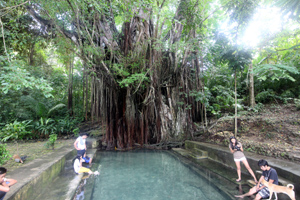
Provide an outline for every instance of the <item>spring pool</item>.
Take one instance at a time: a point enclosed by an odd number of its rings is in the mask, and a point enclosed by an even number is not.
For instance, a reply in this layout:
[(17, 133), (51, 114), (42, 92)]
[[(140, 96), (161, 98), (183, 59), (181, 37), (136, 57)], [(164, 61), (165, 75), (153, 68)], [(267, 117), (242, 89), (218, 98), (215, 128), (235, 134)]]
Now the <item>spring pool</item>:
[[(212, 183), (191, 168), (184, 164), (176, 157), (166, 151), (157, 151), (137, 150), (139, 151), (117, 152), (98, 152), (95, 161), (99, 164), (100, 176), (93, 178), (93, 184), (86, 184), (83, 188), (89, 188), (78, 192), (75, 198), (79, 199), (102, 200), (163, 200), (167, 199), (182, 200), (188, 199), (191, 200), (195, 199), (208, 200), (226, 200), (232, 199), (225, 193)], [(86, 198), (80, 197), (83, 193)]]

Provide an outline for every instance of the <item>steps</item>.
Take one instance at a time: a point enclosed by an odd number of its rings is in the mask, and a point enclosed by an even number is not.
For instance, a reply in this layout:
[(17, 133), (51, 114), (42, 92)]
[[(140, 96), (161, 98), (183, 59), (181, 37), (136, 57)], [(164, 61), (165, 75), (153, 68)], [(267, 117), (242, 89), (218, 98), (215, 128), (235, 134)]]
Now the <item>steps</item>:
[(208, 158), (208, 154), (207, 151), (204, 151), (196, 148), (188, 149), (176, 148), (172, 148), (172, 150), (173, 150), (181, 155), (185, 157), (190, 157), (190, 158), (199, 160), (202, 159), (206, 159)]

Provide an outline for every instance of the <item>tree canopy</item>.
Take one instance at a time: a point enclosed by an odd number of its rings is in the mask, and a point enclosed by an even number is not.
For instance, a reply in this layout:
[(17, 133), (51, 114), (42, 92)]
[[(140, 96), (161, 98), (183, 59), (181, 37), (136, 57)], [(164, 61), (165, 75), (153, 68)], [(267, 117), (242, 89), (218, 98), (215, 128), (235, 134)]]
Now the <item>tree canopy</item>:
[[(145, 145), (180, 140), (191, 137), (201, 124), (203, 132), (207, 130), (207, 117), (220, 117), (226, 113), (234, 113), (234, 103), (240, 109), (247, 109), (249, 105), (249, 73), (254, 76), (254, 87), (257, 102), (267, 102), (274, 97), (284, 102), (288, 98), (300, 98), (299, 79), (298, 45), (299, 33), (299, 8), (292, 1), (284, 0), (273, 1), (243, 0), (182, 0), (174, 1), (166, 0), (144, 1), (120, 0), (100, 1), (89, 0), (85, 1), (69, 0), (54, 1), (38, 0), (31, 1), (7, 0), (0, 2), (1, 33), (0, 37), (1, 93), (0, 98), (2, 109), (0, 115), (3, 127), (7, 124), (17, 121), (31, 120), (29, 128), (27, 121), (22, 124), (33, 132), (26, 132), (29, 138), (46, 136), (50, 133), (67, 134), (75, 131), (79, 122), (90, 120), (105, 127), (107, 148), (131, 148), (136, 145)], [(278, 8), (283, 24), (280, 32), (265, 32), (258, 46), (245, 45), (242, 41), (243, 35), (248, 31), (254, 16), (262, 8)], [(253, 72), (249, 70), (249, 64), (253, 64)], [(240, 83), (234, 87), (235, 80)]]

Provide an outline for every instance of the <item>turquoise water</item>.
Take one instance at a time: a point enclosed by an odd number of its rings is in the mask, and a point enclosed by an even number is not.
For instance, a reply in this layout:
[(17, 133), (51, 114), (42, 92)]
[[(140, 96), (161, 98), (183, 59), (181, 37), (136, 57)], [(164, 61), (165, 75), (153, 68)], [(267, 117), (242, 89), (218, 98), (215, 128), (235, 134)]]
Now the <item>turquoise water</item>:
[(126, 152), (103, 152), (97, 153), (98, 158), (94, 159), (99, 161), (101, 174), (95, 180), (93, 190), (92, 188), (91, 200), (164, 200), (168, 199), (181, 200), (192, 199), (211, 200), (223, 200), (232, 199), (227, 196), (211, 183), (186, 166), (177, 159), (166, 152), (162, 151), (130, 151)]

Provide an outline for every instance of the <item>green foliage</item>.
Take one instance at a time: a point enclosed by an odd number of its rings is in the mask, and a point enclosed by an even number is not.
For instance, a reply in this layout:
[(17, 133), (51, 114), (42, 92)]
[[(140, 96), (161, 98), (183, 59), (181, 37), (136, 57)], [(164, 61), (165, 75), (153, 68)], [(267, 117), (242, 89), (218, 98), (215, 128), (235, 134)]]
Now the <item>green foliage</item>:
[(264, 106), (264, 104), (263, 104), (259, 102), (259, 103), (256, 104), (254, 108), (249, 108), (249, 111), (253, 111), (253, 112), (257, 113), (263, 110)]
[(209, 112), (210, 110), (212, 114), (218, 117), (222, 116), (221, 115), (221, 106), (218, 104), (214, 104), (208, 108)]
[(204, 87), (204, 92), (200, 91), (191, 91), (190, 96), (194, 97), (196, 102), (198, 102), (198, 101), (202, 103), (203, 105), (204, 103), (206, 107), (207, 106), (209, 105), (209, 99), (210, 99), (212, 94), (211, 93), (207, 87)]
[(79, 128), (75, 128), (73, 131), (75, 137), (78, 137), (79, 135), (80, 129)]
[(265, 64), (261, 65), (254, 67), (253, 72), (259, 80), (265, 81), (266, 79), (277, 80), (283, 79), (287, 79), (291, 81), (295, 82), (295, 79), (289, 74), (299, 74), (299, 72), (297, 68), (293, 66), (291, 66), (280, 64)]
[(61, 133), (68, 134), (70, 133), (79, 134), (79, 128), (77, 127), (79, 123), (81, 120), (79, 118), (75, 118), (75, 119), (68, 117), (66, 117), (62, 119), (59, 119), (56, 121), (57, 133)]
[(215, 102), (220, 105), (224, 108), (230, 108), (233, 104), (234, 106), (234, 91), (229, 88), (226, 88), (222, 86), (218, 85), (219, 86), (214, 86), (211, 90), (212, 93), (216, 96), (213, 102)]
[(66, 107), (66, 105), (61, 103), (59, 104), (58, 104), (50, 109), (49, 108), (48, 115), (49, 115), (56, 110)]
[[(54, 96), (50, 93), (53, 89), (47, 82), (45, 79), (41, 78), (36, 78), (30, 75), (30, 73), (24, 68), (24, 64), (19, 61), (15, 61), (11, 63), (10, 62), (9, 66), (4, 66), (4, 67), (0, 69), (0, 75), (1, 89), (4, 94), (7, 94), (9, 90), (20, 90), (23, 88), (28, 88), (32, 89), (35, 88), (39, 90), (43, 93), (46, 98)], [(1, 58), (0, 56), (0, 60), (1, 62)]]
[(37, 132), (43, 133), (41, 134), (47, 135), (56, 133), (57, 129), (57, 127), (56, 127), (54, 122), (56, 121), (50, 118), (47, 118), (45, 119), (41, 117), (39, 121), (35, 122), (35, 129), (39, 131)]
[(243, 70), (245, 66), (249, 65), (251, 63), (252, 57), (251, 53), (245, 49), (240, 49), (236, 47), (233, 46), (221, 53), (221, 61), (228, 64), (229, 68), (230, 68), (234, 71)]
[(56, 140), (57, 140), (57, 134), (51, 134), (50, 133), (49, 138), (46, 144), (46, 147), (48, 148), (52, 147), (50, 148), (54, 149)]
[[(165, 85), (172, 87), (172, 81), (178, 81), (177, 76), (192, 81), (186, 85), (190, 92), (197, 75), (206, 87), (204, 92), (194, 91), (180, 95), (190, 98), (189, 103), (194, 101), (203, 103), (213, 115), (220, 116), (222, 112), (232, 111), (234, 102), (234, 80), (232, 70), (236, 72), (239, 98), (245, 99), (248, 94), (246, 82), (247, 72), (246, 68), (252, 59), (250, 51), (243, 47), (237, 45), (241, 40), (240, 36), (258, 4), (257, 0), (210, 1), (206, 0), (172, 1), (166, 0), (164, 5), (160, 8), (161, 1), (156, 2), (147, 0), (125, 1), (52, 1), (41, 0), (37, 2), (31, 2), (19, 7), (14, 7), (14, 12), (10, 12), (1, 17), (4, 25), (4, 37), (0, 36), (0, 55), (4, 55), (3, 40), (5, 38), (11, 63), (7, 61), (7, 57), (0, 56), (0, 111), (0, 121), (5, 124), (13, 124), (28, 119), (35, 122), (34, 132), (46, 135), (78, 133), (77, 125), (83, 117), (83, 105), (90, 109), (89, 103), (91, 99), (90, 88), (85, 88), (85, 84), (90, 84), (90, 77), (84, 80), (83, 67), (86, 74), (100, 78), (104, 77), (107, 69), (111, 76), (100, 81), (116, 81), (120, 87), (143, 88), (148, 86), (152, 76), (156, 78), (165, 73), (164, 78), (154, 80), (159, 87), (153, 89), (162, 89), (157, 94), (166, 95)], [(299, 84), (300, 77), (298, 72), (300, 55), (299, 50), (299, 25), (292, 31), (283, 32), (267, 38), (271, 41), (255, 51), (255, 55), (259, 54), (258, 59), (253, 63), (260, 63), (254, 65), (256, 100), (265, 103), (279, 98), (284, 99), (300, 95)], [(76, 42), (84, 42), (83, 46), (72, 43), (67, 37), (63, 36), (52, 26), (43, 26), (31, 17), (26, 9), (27, 4), (35, 7), (38, 14), (62, 29), (66, 27), (69, 34), (75, 33), (81, 39)], [(128, 55), (124, 55), (118, 48), (122, 49), (127, 44), (122, 41), (124, 36), (121, 32), (124, 22), (130, 22), (132, 18), (143, 14), (137, 30), (132, 29), (132, 35), (128, 35)], [(72, 88), (74, 116), (70, 117), (66, 108), (68, 80), (69, 75), (68, 66), (74, 65)], [(292, 17), (299, 17), (299, 7), (294, 0), (275, 0), (286, 13), (291, 12), (297, 15)], [(110, 32), (100, 34), (100, 41), (96, 28), (92, 27), (97, 16), (101, 16), (101, 27), (108, 20)], [(230, 33), (218, 38), (212, 38), (219, 26), (227, 21), (226, 15), (229, 19)], [(159, 60), (153, 60), (151, 68), (147, 69), (149, 61), (149, 54), (157, 53), (154, 51), (167, 53), (162, 65)], [(174, 43), (164, 36), (173, 37), (180, 33), (173, 33), (169, 31), (183, 24), (181, 37)], [(0, 9), (17, 5), (22, 1), (16, 0), (0, 2)], [(147, 34), (143, 30), (144, 22), (151, 18), (151, 37), (147, 38)], [(180, 99), (177, 104), (190, 110), (192, 105), (186, 105), (186, 101)], [(185, 53), (187, 54), (185, 69), (179, 69)], [(145, 47), (133, 42), (133, 38), (145, 41)], [(138, 98), (145, 98), (145, 93), (138, 93), (133, 97), (134, 101)], [(102, 48), (105, 42), (115, 45), (111, 48)], [(172, 101), (178, 98), (171, 88)], [(173, 70), (168, 67), (176, 63), (178, 68)], [(179, 14), (179, 18), (173, 18), (179, 6)], [(189, 70), (199, 63), (199, 70)], [(106, 64), (106, 69), (101, 72), (102, 62)], [(113, 59), (109, 59), (112, 54), (117, 55)], [(115, 23), (118, 31), (112, 29)], [(262, 57), (266, 58), (265, 62), (261, 62)], [(169, 57), (176, 58), (172, 60), (165, 59)], [(78, 52), (82, 58), (76, 57)], [(83, 97), (87, 97), (87, 101), (83, 101)], [(80, 10), (80, 16), (75, 11)], [(77, 28), (77, 19), (80, 23)], [(89, 38), (94, 36), (98, 39)], [(256, 105), (262, 107), (260, 103)]]
[(146, 77), (145, 73), (134, 73), (136, 74), (132, 74), (126, 78), (125, 78), (121, 81), (119, 81), (119, 85), (122, 87), (127, 87), (131, 85), (133, 85), (138, 86), (139, 84), (140, 83), (146, 81), (144, 82), (149, 82), (149, 78), (147, 77)]
[(287, 90), (283, 92), (280, 96), (285, 99), (291, 98), (295, 98), (295, 95), (293, 94), (294, 93), (289, 90)]
[(6, 148), (6, 144), (0, 143), (0, 165), (2, 165), (6, 163), (6, 161), (7, 161), (12, 157), (9, 153), (9, 152)]
[(254, 13), (255, 9), (258, 5), (259, 1), (257, 0), (232, 0), (228, 2), (225, 7), (227, 8), (227, 13), (229, 13), (229, 18), (230, 16), (231, 23), (236, 23), (240, 26), (248, 23)]
[(30, 123), (33, 122), (30, 120), (20, 122), (16, 121), (12, 122), (14, 123), (9, 123), (5, 125), (2, 129), (0, 133), (0, 137), (2, 141), (14, 140), (31, 139), (35, 136), (34, 135), (30, 130), (32, 126)]
[(255, 98), (256, 100), (257, 101), (261, 103), (266, 103), (272, 101), (275, 96), (275, 92), (271, 90), (265, 90), (267, 91), (263, 91), (257, 94)]
[(296, 106), (297, 110), (300, 110), (300, 99), (294, 99), (294, 102)]
[(274, 1), (274, 5), (282, 9), (283, 15), (287, 15), (291, 18), (295, 20), (299, 20), (300, 14), (300, 5), (298, 0), (276, 0)]

